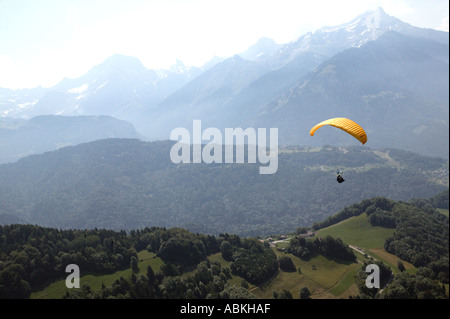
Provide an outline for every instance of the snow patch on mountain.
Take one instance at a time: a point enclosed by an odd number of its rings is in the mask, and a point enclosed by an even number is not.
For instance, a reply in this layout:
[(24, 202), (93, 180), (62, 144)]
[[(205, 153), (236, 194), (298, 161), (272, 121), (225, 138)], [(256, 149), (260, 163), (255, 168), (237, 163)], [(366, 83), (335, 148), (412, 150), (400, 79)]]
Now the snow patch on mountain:
[(66, 92), (71, 93), (81, 93), (87, 90), (89, 86), (88, 84), (84, 84), (80, 86), (75, 88), (70, 89)]
[(40, 100), (36, 99), (31, 102), (29, 102), (18, 104), (16, 105), (21, 109), (22, 109), (30, 107), (36, 104), (36, 103)]

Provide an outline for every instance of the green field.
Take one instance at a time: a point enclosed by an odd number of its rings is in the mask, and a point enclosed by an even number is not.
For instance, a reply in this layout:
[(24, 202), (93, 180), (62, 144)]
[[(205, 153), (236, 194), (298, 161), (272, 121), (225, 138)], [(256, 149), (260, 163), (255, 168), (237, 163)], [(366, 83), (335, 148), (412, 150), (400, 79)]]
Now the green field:
[[(111, 274), (105, 275), (85, 274), (81, 273), (80, 282), (81, 285), (88, 284), (92, 290), (100, 290), (103, 284), (106, 286), (110, 286), (117, 279), (121, 277), (128, 278), (131, 276), (132, 272), (131, 268), (127, 268), (127, 269), (115, 272)], [(68, 289), (65, 284), (65, 278), (52, 283), (44, 289), (31, 293), (31, 299), (59, 299), (65, 294)], [(139, 273), (146, 274), (148, 266), (151, 266), (154, 272), (158, 272), (163, 262), (162, 260), (153, 253), (144, 250), (138, 253), (138, 257), (139, 263), (138, 262)]]
[(353, 281), (349, 282), (346, 279), (347, 274), (354, 272), (360, 268), (359, 264), (329, 259), (321, 255), (315, 256), (307, 260), (303, 260), (291, 254), (286, 254), (282, 252), (276, 251), (276, 253), (279, 257), (284, 256), (289, 256), (292, 260), (297, 269), (301, 268), (301, 274), (297, 272), (285, 272), (280, 270), (276, 278), (273, 279), (270, 284), (260, 290), (255, 292), (260, 298), (271, 298), (272, 291), (280, 292), (284, 289), (289, 290), (294, 298), (299, 298), (299, 292), (302, 287), (306, 287), (310, 290), (312, 298), (333, 298), (340, 297), (353, 283)]
[[(389, 253), (384, 250), (384, 244), (387, 238), (393, 235), (395, 229), (376, 226), (372, 226), (369, 221), (366, 214), (360, 214), (362, 215), (352, 217), (332, 226), (319, 230), (317, 237), (318, 236), (325, 236), (329, 235), (336, 238), (341, 238), (343, 242), (352, 246), (360, 248), (369, 256), (375, 259), (383, 261), (386, 265), (390, 266), (395, 276), (399, 272), (396, 262), (400, 259), (396, 256)], [(402, 261), (408, 273), (414, 273), (417, 269), (411, 264), (402, 260)], [(356, 253), (360, 260), (363, 260), (363, 256), (357, 252)]]
[(349, 218), (335, 225), (319, 230), (318, 236), (325, 236), (329, 235), (335, 238), (341, 238), (344, 243), (368, 249), (374, 248), (375, 249), (379, 249), (384, 247), (385, 240), (389, 237), (393, 235), (395, 229), (391, 229), (377, 226), (372, 226), (368, 220), (366, 214), (361, 214), (361, 215)]
[[(271, 299), (273, 291), (280, 293), (283, 289), (290, 291), (294, 299), (299, 299), (299, 292), (302, 287), (308, 287), (312, 295), (311, 298), (336, 298), (342, 296), (350, 288), (353, 283), (353, 275), (361, 268), (357, 263), (342, 262), (328, 259), (322, 255), (315, 256), (306, 261), (299, 258), (291, 254), (286, 254), (274, 248), (274, 251), (278, 257), (285, 256), (289, 256), (292, 260), (297, 269), (301, 269), (301, 275), (298, 271), (292, 272), (286, 272), (279, 270), (277, 275), (268, 282), (259, 286), (249, 284), (249, 289), (257, 298)], [(212, 261), (218, 261), (224, 267), (229, 266), (230, 262), (225, 261), (219, 252), (207, 258)], [(244, 278), (235, 275), (229, 282), (235, 285), (239, 286)]]

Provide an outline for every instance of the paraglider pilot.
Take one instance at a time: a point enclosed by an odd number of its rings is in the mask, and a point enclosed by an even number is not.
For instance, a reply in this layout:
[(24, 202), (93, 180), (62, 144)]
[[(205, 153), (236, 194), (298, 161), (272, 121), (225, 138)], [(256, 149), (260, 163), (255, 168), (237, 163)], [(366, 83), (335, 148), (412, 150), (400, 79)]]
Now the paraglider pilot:
[(337, 179), (338, 183), (341, 183), (345, 181), (341, 175), (340, 174), (339, 169), (337, 172)]

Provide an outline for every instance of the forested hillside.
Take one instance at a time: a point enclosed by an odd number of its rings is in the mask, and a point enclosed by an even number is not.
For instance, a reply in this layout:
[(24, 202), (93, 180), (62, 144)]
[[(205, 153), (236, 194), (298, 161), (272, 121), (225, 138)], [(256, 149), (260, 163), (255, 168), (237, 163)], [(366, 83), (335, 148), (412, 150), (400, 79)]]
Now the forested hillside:
[[(371, 225), (395, 229), (393, 235), (386, 240), (384, 246), (385, 251), (413, 264), (418, 270), (417, 277), (404, 275), (394, 278), (393, 289), (388, 290), (387, 298), (417, 298), (419, 293), (414, 286), (428, 277), (427, 282), (423, 283), (424, 291), (428, 289), (435, 289), (430, 280), (435, 280), (439, 282), (448, 284), (449, 280), (449, 218), (435, 209), (448, 209), (449, 190), (447, 190), (429, 199), (414, 199), (407, 202), (401, 201), (395, 201), (380, 197), (365, 200), (347, 207), (338, 213), (319, 223), (314, 224), (313, 229), (317, 230), (338, 223), (351, 217), (366, 214)], [(431, 298), (430, 291), (421, 297)], [(290, 249), (296, 249), (297, 245)], [(293, 241), (291, 245), (297, 243)]]
[[(379, 196), (397, 200), (407, 200), (418, 197), (428, 198), (448, 188), (448, 161), (438, 158), (432, 158), (398, 150), (375, 150), (365, 147), (338, 148), (330, 146), (315, 149), (290, 146), (280, 147), (278, 171), (271, 175), (259, 175), (259, 166), (264, 164), (172, 164), (169, 155), (173, 142), (169, 141), (151, 143), (133, 139), (107, 139), (79, 145), (25, 158), (15, 163), (0, 165), (0, 222), (7, 223), (13, 219), (48, 227), (90, 229), (95, 227), (119, 230), (126, 230), (157, 226), (170, 227), (183, 227), (195, 232), (217, 234), (226, 232), (247, 236), (255, 236), (293, 231), (300, 226), (309, 226), (330, 216), (347, 206), (364, 199)], [(343, 170), (346, 182), (340, 185), (336, 182), (336, 169)]]
[[(94, 292), (82, 290), (73, 292), (75, 297), (82, 298), (92, 297), (101, 298), (113, 297), (130, 298), (155, 298), (159, 299), (176, 298), (227, 298), (234, 297), (247, 298), (253, 296), (245, 290), (230, 286), (231, 271), (241, 276), (252, 283), (261, 283), (267, 280), (278, 271), (278, 262), (274, 252), (255, 239), (243, 239), (236, 235), (225, 234), (219, 237), (191, 233), (183, 229), (146, 228), (132, 231), (128, 234), (123, 231), (118, 232), (107, 230), (60, 230), (28, 225), (0, 226), (0, 298), (29, 298), (32, 290), (50, 282), (67, 276), (65, 269), (68, 264), (76, 264), (85, 273), (111, 273), (118, 270), (137, 267), (137, 251), (146, 249), (157, 254), (165, 263), (160, 272), (154, 273), (151, 268), (147, 269), (147, 274), (131, 280), (122, 278), (116, 281), (113, 286), (100, 292)], [(217, 264), (208, 262), (205, 257), (220, 252), (231, 262), (230, 268), (223, 269)], [(186, 266), (197, 267), (198, 273), (186, 280), (179, 277)]]
[[(0, 298), (30, 298), (30, 293), (68, 276), (64, 268), (70, 264), (77, 264), (84, 274), (113, 274), (120, 270), (132, 268), (131, 277), (117, 276), (110, 286), (102, 284), (101, 289), (92, 289), (86, 281), (80, 289), (67, 290), (64, 297), (61, 292), (59, 297), (72, 298), (152, 298), (156, 299), (257, 298), (249, 289), (249, 284), (264, 289), (284, 273), (296, 273), (296, 280), (303, 278), (302, 270), (294, 265), (291, 258), (297, 257), (304, 261), (323, 255), (333, 268), (339, 265), (356, 265), (361, 259), (339, 238), (317, 236), (310, 238), (296, 236), (291, 239), (286, 250), (271, 248), (267, 242), (263, 243), (253, 238), (242, 238), (237, 235), (227, 233), (216, 236), (195, 233), (179, 228), (144, 228), (127, 232), (102, 229), (84, 230), (62, 230), (29, 225), (0, 226)], [(364, 283), (365, 274), (363, 270), (368, 261), (380, 265), (385, 284), (393, 270), (382, 262), (365, 259), (361, 270), (347, 285), (356, 284), (360, 293), (351, 297), (360, 298), (445, 298), (446, 294), (443, 284), (449, 283), (449, 250), (448, 217), (436, 211), (437, 206), (433, 204), (436, 198), (448, 198), (448, 191), (430, 199), (416, 199), (408, 203), (379, 197), (365, 200), (345, 208), (333, 220), (332, 224), (357, 214), (367, 214), (373, 226), (383, 225), (396, 228), (394, 235), (386, 240), (385, 249), (403, 260), (413, 263), (418, 271), (405, 273), (398, 262), (400, 273), (394, 277), (385, 292), (367, 289)], [(159, 269), (138, 269), (138, 252), (147, 251), (163, 261)], [(288, 286), (281, 286), (282, 292), (273, 291), (273, 298), (293, 298)], [(313, 271), (320, 273), (329, 271), (323, 263), (318, 270), (313, 262)], [(300, 297), (310, 294), (306, 286), (300, 293)], [(240, 287), (232, 277), (243, 278)], [(328, 225), (332, 219), (328, 218), (322, 225)], [(327, 272), (328, 276), (339, 276), (333, 272)], [(273, 288), (281, 289), (279, 284)], [(314, 229), (320, 228), (319, 222)]]

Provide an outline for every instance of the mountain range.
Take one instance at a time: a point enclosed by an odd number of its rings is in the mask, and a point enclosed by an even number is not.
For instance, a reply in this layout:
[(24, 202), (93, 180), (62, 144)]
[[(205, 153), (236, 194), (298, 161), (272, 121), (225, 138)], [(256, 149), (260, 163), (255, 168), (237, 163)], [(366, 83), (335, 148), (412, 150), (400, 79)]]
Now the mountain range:
[(185, 66), (180, 60), (169, 70), (147, 70), (137, 58), (114, 55), (78, 79), (65, 79), (54, 87), (17, 90), (0, 89), (0, 116), (27, 119), (40, 115), (78, 116), (83, 115), (107, 115), (131, 122), (138, 132), (150, 139), (168, 139), (171, 131), (177, 127), (191, 128), (193, 119), (200, 119), (205, 127), (244, 127), (279, 128), (279, 144), (320, 145), (326, 144), (355, 145), (356, 141), (341, 133), (324, 128), (313, 137), (308, 136), (309, 130), (314, 124), (331, 117), (349, 117), (364, 127), (368, 134), (368, 145), (375, 147), (398, 147), (423, 154), (448, 158), (449, 148), (448, 134), (449, 130), (449, 43), (448, 32), (414, 27), (386, 14), (382, 8), (367, 12), (340, 26), (327, 27), (308, 33), (289, 43), (279, 45), (270, 39), (263, 38), (245, 51), (225, 59), (215, 58), (201, 68)]

